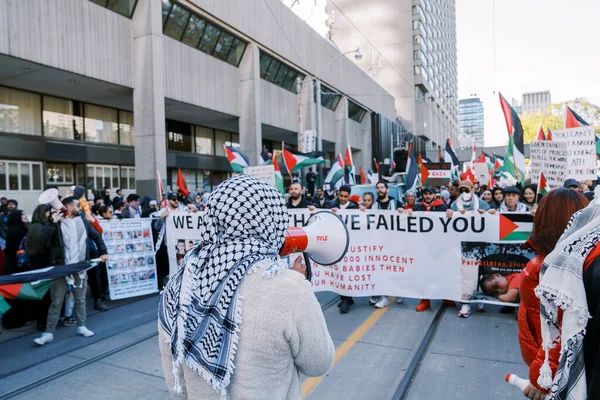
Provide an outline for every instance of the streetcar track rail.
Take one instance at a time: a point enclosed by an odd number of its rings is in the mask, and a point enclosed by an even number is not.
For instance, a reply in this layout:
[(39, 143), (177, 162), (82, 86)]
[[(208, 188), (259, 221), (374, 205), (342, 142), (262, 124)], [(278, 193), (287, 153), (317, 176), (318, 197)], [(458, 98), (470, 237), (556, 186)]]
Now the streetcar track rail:
[[(158, 329), (139, 338), (137, 338), (121, 345), (75, 364), (45, 377), (32, 382), (6, 393), (0, 395), (0, 400), (7, 400), (28, 392), (36, 388), (60, 378), (85, 367), (93, 364), (152, 338), (158, 335)], [(334, 296), (333, 298), (322, 305), (320, 310), (324, 311), (336, 304), (339, 300), (339, 296)], [(154, 319), (139, 324), (127, 330), (128, 331), (138, 328), (154, 320)], [(31, 367), (12, 372), (8, 375), (1, 378), (5, 379), (17, 373), (28, 369)], [(115, 333), (115, 334), (102, 339), (103, 340), (113, 338), (127, 331)], [(46, 361), (46, 362), (65, 354), (60, 354)]]

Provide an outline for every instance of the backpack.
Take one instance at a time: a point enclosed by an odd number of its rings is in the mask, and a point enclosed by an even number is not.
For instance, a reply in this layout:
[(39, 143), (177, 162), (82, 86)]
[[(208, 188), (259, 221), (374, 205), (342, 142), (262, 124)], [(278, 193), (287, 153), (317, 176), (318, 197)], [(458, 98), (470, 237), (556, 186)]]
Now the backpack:
[(19, 268), (23, 268), (29, 265), (30, 262), (29, 257), (25, 250), (26, 246), (26, 241), (27, 237), (25, 236), (20, 242), (18, 250), (16, 254), (17, 260), (17, 264)]

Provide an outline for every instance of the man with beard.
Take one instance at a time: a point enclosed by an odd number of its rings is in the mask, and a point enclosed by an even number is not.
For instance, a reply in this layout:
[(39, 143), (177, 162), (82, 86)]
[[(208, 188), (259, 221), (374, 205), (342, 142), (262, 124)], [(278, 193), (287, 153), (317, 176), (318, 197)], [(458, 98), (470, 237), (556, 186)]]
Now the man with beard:
[(377, 205), (377, 209), (382, 210), (391, 210), (402, 209), (402, 205), (400, 201), (398, 201), (392, 197), (388, 196), (389, 192), (387, 182), (379, 181), (376, 185), (377, 199), (376, 203)]
[(288, 209), (298, 209), (307, 208), (311, 211), (315, 210), (315, 206), (311, 203), (307, 201), (304, 197), (302, 193), (302, 189), (303, 189), (301, 184), (296, 182), (291, 184), (289, 189), (289, 193), (290, 197), (286, 205)]
[(448, 190), (450, 194), (450, 199), (451, 203), (450, 204), (455, 201), (458, 197), (459, 195), (458, 190), (459, 192), (459, 184), (457, 181), (453, 181), (449, 187)]

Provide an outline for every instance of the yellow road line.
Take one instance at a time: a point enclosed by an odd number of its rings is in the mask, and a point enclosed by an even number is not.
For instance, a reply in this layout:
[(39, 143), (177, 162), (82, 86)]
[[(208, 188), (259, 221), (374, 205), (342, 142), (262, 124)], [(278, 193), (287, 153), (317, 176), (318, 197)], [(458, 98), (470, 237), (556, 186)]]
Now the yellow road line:
[[(389, 306), (384, 308), (375, 310), (342, 344), (336, 351), (333, 363), (331, 368), (336, 365), (339, 360), (352, 348), (377, 321), (389, 308)], [(325, 375), (324, 376), (307, 378), (302, 385), (302, 395), (304, 399), (321, 383)], [(396, 297), (390, 297), (390, 305), (394, 303)]]

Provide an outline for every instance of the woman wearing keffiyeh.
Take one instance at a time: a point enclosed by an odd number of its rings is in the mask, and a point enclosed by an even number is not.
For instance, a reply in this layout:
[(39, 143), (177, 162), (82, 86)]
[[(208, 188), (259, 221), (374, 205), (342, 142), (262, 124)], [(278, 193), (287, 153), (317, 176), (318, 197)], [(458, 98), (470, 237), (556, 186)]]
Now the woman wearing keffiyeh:
[[(541, 368), (538, 383), (542, 388), (551, 388), (550, 399), (572, 400), (587, 399), (600, 399), (600, 364), (596, 365), (600, 350), (600, 257), (591, 261), (587, 259), (600, 243), (600, 188), (596, 188), (596, 199), (585, 208), (574, 214), (554, 249), (544, 260), (540, 276), (540, 282), (535, 292), (541, 303), (540, 309), (542, 334), (542, 346), (545, 351), (545, 361)], [(560, 346), (560, 355), (558, 369), (553, 379), (549, 361), (550, 350), (555, 346)]]
[(201, 399), (238, 398), (285, 399), (302, 399), (299, 372), (309, 376), (323, 375), (332, 364), (335, 351), (321, 311), (310, 284), (302, 275), (289, 269), (278, 255), (288, 223), (288, 215), (283, 198), (276, 189), (249, 176), (243, 175), (225, 181), (210, 195), (203, 220), (202, 240), (187, 253), (181, 267), (165, 288), (159, 304), (159, 340), (166, 380), (172, 395), (177, 398)]

